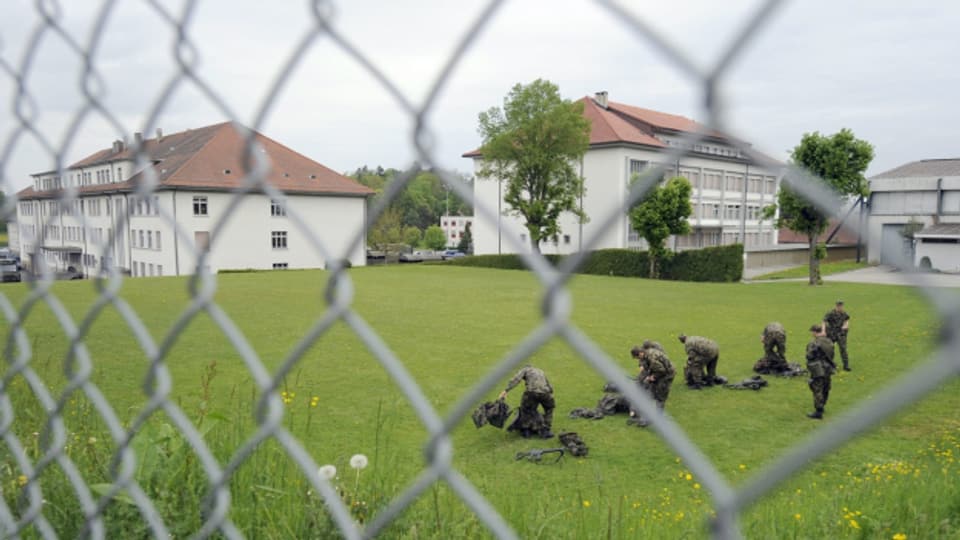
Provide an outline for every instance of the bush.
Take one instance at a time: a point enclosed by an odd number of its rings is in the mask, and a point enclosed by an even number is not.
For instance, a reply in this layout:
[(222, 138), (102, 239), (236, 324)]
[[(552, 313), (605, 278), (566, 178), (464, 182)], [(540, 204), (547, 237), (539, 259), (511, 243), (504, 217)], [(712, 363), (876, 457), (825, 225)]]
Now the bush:
[[(743, 269), (743, 246), (739, 244), (715, 247), (673, 253), (659, 261), (661, 279), (684, 281), (715, 282), (735, 282), (741, 280)], [(648, 252), (622, 249), (604, 249), (592, 252), (575, 272), (582, 274), (630, 277), (647, 277), (649, 269)], [(505, 255), (485, 255), (462, 257), (448, 261), (452, 265), (518, 270), (526, 269), (523, 259), (519, 255), (507, 254)], [(565, 256), (555, 255), (545, 255), (546, 259), (555, 266), (560, 264)]]

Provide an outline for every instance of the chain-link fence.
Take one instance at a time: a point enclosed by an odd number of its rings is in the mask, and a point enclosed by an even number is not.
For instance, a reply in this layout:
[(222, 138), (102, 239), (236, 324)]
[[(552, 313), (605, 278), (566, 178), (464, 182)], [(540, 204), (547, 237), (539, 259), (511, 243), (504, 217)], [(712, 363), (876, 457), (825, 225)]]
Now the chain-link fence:
[[(600, 238), (596, 235), (556, 270), (539, 255), (522, 255), (544, 288), (543, 322), (467, 392), (445, 417), (433, 407), (412, 375), (371, 326), (351, 308), (352, 284), (344, 266), (333, 267), (327, 291), (328, 310), (299, 341), (276, 371), (269, 371), (233, 322), (212, 299), (217, 278), (201, 270), (190, 279), (191, 301), (169, 333), (157, 342), (119, 291), (125, 277), (109, 266), (95, 283), (100, 295), (82, 317), (74, 317), (52, 291), (53, 274), (42, 268), (26, 299), (17, 306), (3, 293), (0, 302), (8, 327), (3, 348), (7, 364), (0, 387), (0, 435), (23, 476), (21, 503), (14, 509), (0, 498), (0, 529), (4, 538), (31, 535), (55, 537), (38, 478), (50, 467), (61, 468), (82, 508), (86, 534), (99, 538), (105, 535), (104, 508), (119, 495), (130, 499), (154, 537), (170, 537), (168, 526), (135, 478), (136, 456), (130, 444), (139, 429), (155, 414), (165, 414), (189, 443), (209, 481), (202, 526), (193, 536), (243, 536), (229, 518), (231, 477), (263, 441), (271, 440), (280, 445), (321, 498), (345, 538), (375, 537), (436, 482), (446, 483), (493, 534), (504, 539), (517, 536), (508, 523), (452, 463), (451, 432), (483, 397), (549, 340), (559, 336), (606, 380), (626, 382), (619, 366), (570, 321), (571, 304), (565, 284)], [(362, 528), (356, 524), (345, 504), (304, 447), (283, 425), (281, 383), (315, 342), (336, 323), (343, 322), (356, 333), (399, 387), (429, 432), (426, 467), (406, 489)], [(6, 164), (27, 137), (42, 146), (57, 172), (66, 169), (66, 157), (89, 115), (105, 119), (118, 134), (125, 132), (122, 119), (105, 106), (97, 61), (104, 25), (119, 3), (105, 0), (99, 7), (89, 41), (81, 42), (64, 27), (57, 1), (36, 1), (35, 10), (41, 23), (29, 33), (24, 56), (16, 62), (0, 51), (1, 82), (12, 90), (12, 119), (0, 143), (0, 164)], [(623, 392), (710, 492), (716, 512), (712, 530), (718, 538), (739, 537), (737, 518), (743, 510), (807, 464), (917, 400), (960, 371), (960, 355), (956, 355), (960, 315), (957, 304), (925, 287), (924, 275), (915, 275), (914, 280), (943, 317), (942, 344), (934, 359), (798, 445), (745, 484), (733, 487), (670, 417), (657, 415), (654, 403), (632, 385), (622, 383)], [(257, 428), (227, 463), (219, 462), (185, 412), (171, 399), (172, 381), (166, 362), (179, 333), (200, 313), (210, 317), (239, 352), (258, 389)], [(264, 96), (250, 128), (259, 131), (299, 63), (321, 38), (331, 41), (377, 81), (415, 125), (411, 140), (421, 164), (440, 167), (425, 119), (434, 108), (454, 70), (481, 32), (495, 17), (504, 2), (490, 1), (461, 37), (422, 102), (416, 103), (332, 23), (333, 6), (317, 0), (310, 5), (313, 23), (295, 45)], [(149, 359), (148, 402), (131, 423), (126, 424), (90, 377), (94, 361), (83, 340), (95, 320), (108, 307), (121, 313)], [(782, 3), (776, 0), (761, 3), (715, 64), (705, 71), (646, 22), (614, 2), (600, 1), (596, 4), (635, 35), (638, 47), (653, 48), (685, 75), (698, 81), (711, 129), (727, 132), (719, 97), (723, 76)], [(37, 55), (47, 40), (55, 40), (84, 65), (78, 90), (84, 99), (60, 142), (37, 127), (38, 108), (28, 81)], [(172, 53), (178, 69), (159, 85), (159, 96), (145, 113), (144, 132), (151, 132), (176, 91), (185, 86), (199, 92), (228, 119), (241, 122), (217, 88), (205, 81), (194, 65), (200, 52), (189, 23), (198, 2), (187, 1), (183, 10), (175, 13), (160, 1), (147, 0), (151, 13), (178, 36)], [(68, 452), (64, 413), (72, 397), (83, 395), (103, 420), (117, 449), (108, 468), (113, 483), (102, 493), (93, 493)], [(51, 392), (33, 365), (37, 358), (24, 322), (39, 305), (46, 305), (55, 315), (70, 343), (66, 369), (69, 379), (61, 393)], [(15, 380), (23, 380), (47, 412), (41, 440), (42, 456), (33, 462), (13, 427), (17, 415), (7, 391)], [(267, 168), (252, 131), (245, 133), (245, 174), (228, 207), (210, 229), (215, 238), (248, 193), (259, 192), (279, 199), (283, 194), (265, 180)], [(792, 187), (835, 216), (840, 206), (828, 189), (801, 170), (787, 169), (741, 145), (755, 161), (782, 172)], [(295, 211), (288, 215), (326, 261), (343, 260)], [(394, 182), (366, 219), (369, 227), (419, 170), (413, 168)], [(147, 165), (145, 151), (134, 144), (139, 167), (146, 172), (136, 186), (137, 195), (148, 197), (158, 184), (157, 172)], [(620, 212), (626, 212), (664, 172), (653, 168), (633, 186)], [(473, 201), (473, 194), (455, 175), (441, 172), (445, 184), (464, 200)], [(682, 158), (706, 134), (698, 134), (674, 148), (664, 162)], [(172, 214), (160, 208), (160, 217), (175, 229), (184, 246), (194, 245)], [(79, 189), (68, 185), (57, 198), (65, 208), (79, 198)], [(615, 226), (621, 213), (594, 217), (600, 231)], [(16, 184), (7, 167), (0, 165), (0, 185), (9, 193)], [(17, 200), (9, 196), (2, 211), (5, 219), (15, 215)], [(496, 209), (475, 204), (475, 214), (496, 220)], [(354, 231), (352, 245), (363, 243), (365, 228)], [(208, 252), (193, 253), (202, 269)], [(112, 235), (101, 240), (106, 246), (119, 241)], [(526, 252), (516, 238), (512, 250)], [(117, 215), (121, 225), (129, 217)], [(82, 214), (81, 226), (90, 227)]]

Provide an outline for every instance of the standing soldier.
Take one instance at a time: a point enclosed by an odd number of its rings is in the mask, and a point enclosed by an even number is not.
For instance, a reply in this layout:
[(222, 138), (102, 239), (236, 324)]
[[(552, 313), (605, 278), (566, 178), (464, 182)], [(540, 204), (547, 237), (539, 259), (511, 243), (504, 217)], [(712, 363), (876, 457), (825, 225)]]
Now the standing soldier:
[(718, 344), (713, 340), (704, 337), (694, 336), (686, 336), (682, 333), (678, 338), (680, 342), (684, 344), (687, 357), (687, 363), (684, 370), (686, 384), (691, 388), (699, 390), (704, 386), (712, 386), (715, 381), (719, 350)]
[(771, 322), (765, 326), (761, 338), (761, 342), (764, 348), (764, 357), (767, 373), (771, 372), (775, 373), (785, 371), (789, 369), (785, 354), (786, 352), (786, 333), (782, 324), (778, 322)]
[[(551, 432), (553, 412), (556, 405), (553, 396), (553, 389), (543, 371), (528, 364), (518, 372), (508, 383), (507, 387), (498, 395), (499, 399), (504, 399), (509, 391), (518, 385), (522, 379), (525, 385), (525, 390), (522, 396), (518, 420), (522, 425), (524, 421), (532, 422), (535, 417), (539, 416), (537, 409), (539, 404), (543, 409), (543, 426), (539, 433), (542, 438), (550, 438), (555, 435)], [(524, 426), (523, 431), (526, 437), (530, 435)]]
[(810, 374), (809, 386), (813, 394), (814, 412), (806, 414), (811, 419), (822, 419), (825, 405), (829, 396), (831, 385), (831, 376), (835, 371), (833, 343), (824, 335), (823, 326), (815, 324), (810, 329), (812, 336), (811, 342), (807, 345), (806, 352), (807, 369)]
[(826, 335), (831, 341), (839, 346), (840, 353), (843, 363), (843, 367), (844, 371), (850, 371), (847, 349), (847, 335), (850, 316), (844, 309), (844, 301), (838, 300), (834, 308), (825, 314), (822, 324), (824, 325)]
[[(660, 411), (664, 410), (666, 401), (669, 395), (670, 389), (675, 376), (675, 371), (668, 357), (658, 343), (648, 340), (643, 343), (643, 347), (634, 346), (631, 351), (631, 356), (637, 360), (641, 371), (638, 380), (642, 388), (646, 389), (651, 395)], [(631, 420), (627, 423), (633, 423), (645, 428), (649, 423), (634, 410), (630, 410)]]

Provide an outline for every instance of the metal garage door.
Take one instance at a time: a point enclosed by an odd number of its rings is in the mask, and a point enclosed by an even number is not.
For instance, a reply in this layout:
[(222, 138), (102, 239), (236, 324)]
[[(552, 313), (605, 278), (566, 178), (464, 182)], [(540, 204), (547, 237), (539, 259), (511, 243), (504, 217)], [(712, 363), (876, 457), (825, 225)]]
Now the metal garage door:
[(912, 267), (913, 254), (912, 244), (912, 240), (901, 235), (904, 228), (904, 224), (884, 224), (882, 228), (882, 236), (880, 262), (883, 264), (893, 265), (903, 267)]

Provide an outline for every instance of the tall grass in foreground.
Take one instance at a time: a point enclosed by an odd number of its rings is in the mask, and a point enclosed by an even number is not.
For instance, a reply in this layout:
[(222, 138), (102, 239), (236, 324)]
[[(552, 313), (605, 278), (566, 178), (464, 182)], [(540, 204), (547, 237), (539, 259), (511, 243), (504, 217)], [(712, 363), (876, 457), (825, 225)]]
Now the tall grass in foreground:
[[(893, 459), (864, 463), (845, 472), (814, 466), (746, 513), (741, 523), (748, 538), (960, 538), (960, 423), (954, 422), (927, 443)], [(508, 486), (504, 516), (524, 538), (673, 538), (706, 536), (705, 524), (714, 513), (707, 492), (679, 459), (641, 496), (609, 488), (590, 458), (565, 457), (560, 463), (517, 463), (519, 467), (561, 468), (568, 479), (564, 488), (549, 487), (545, 493), (519, 479), (516, 486)], [(340, 536), (320, 497), (313, 492), (302, 471), (272, 439), (259, 447), (230, 479), (231, 519), (250, 538), (332, 538)], [(207, 508), (208, 478), (189, 444), (171, 424), (158, 417), (148, 422), (132, 441), (138, 464), (135, 479), (154, 503), (174, 538), (188, 537), (202, 527)], [(406, 487), (406, 481), (394, 472), (401, 468), (391, 446), (382, 414), (371, 425), (378, 443), (361, 469), (344, 457), (311, 474), (328, 474), (356, 523), (362, 526)], [(0, 447), (0, 485), (5, 503), (18, 515), (27, 508), (26, 484), (38, 482), (43, 492), (43, 513), (60, 536), (73, 537), (82, 534), (85, 520), (72, 487), (57, 464), (49, 465), (34, 479), (22, 475), (6, 447)], [(483, 525), (445, 485), (436, 485), (386, 530), (388, 538), (469, 538), (490, 536)], [(64, 454), (75, 463), (96, 497), (106, 494), (111, 484), (110, 468), (116, 449), (95, 411), (84, 398), (73, 399), (64, 419), (69, 431)], [(193, 419), (220, 463), (226, 463), (251, 435), (255, 426), (246, 413), (253, 407), (253, 393), (236, 388), (227, 404), (207, 403), (197, 410)], [(127, 493), (121, 492), (108, 504), (103, 514), (108, 538), (149, 538), (149, 529)], [(19, 380), (6, 393), (19, 417), (31, 419), (37, 431), (17, 434), (27, 443), (26, 456), (36, 463), (45, 452), (44, 413)], [(281, 394), (287, 412), (283, 425), (300, 436), (319, 421), (314, 415), (317, 399), (290, 388)], [(728, 474), (736, 481), (753, 473), (750, 465), (740, 464)], [(37, 537), (36, 530), (28, 527), (26, 537)]]

